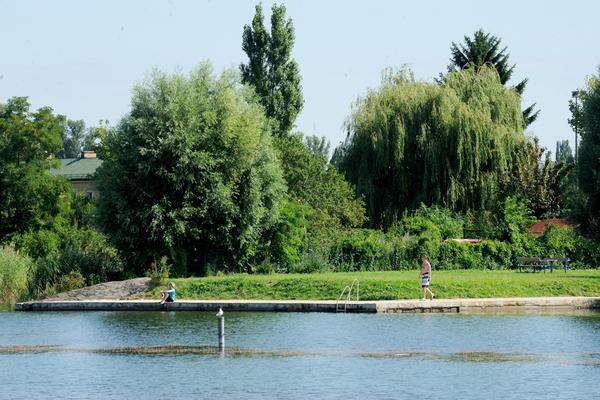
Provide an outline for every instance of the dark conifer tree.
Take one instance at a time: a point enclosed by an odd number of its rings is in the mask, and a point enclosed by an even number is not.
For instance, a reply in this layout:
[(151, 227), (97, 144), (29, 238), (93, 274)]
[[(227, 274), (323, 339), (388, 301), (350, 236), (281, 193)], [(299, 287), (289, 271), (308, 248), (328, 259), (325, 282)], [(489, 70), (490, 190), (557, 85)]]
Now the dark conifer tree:
[[(454, 41), (451, 46), (451, 53), (450, 64), (448, 67), (448, 72), (459, 70), (472, 66), (478, 68), (484, 65), (494, 67), (500, 76), (500, 80), (503, 85), (507, 85), (512, 76), (516, 65), (509, 63), (509, 54), (506, 46), (502, 47), (501, 43), (501, 39), (480, 29), (474, 33), (472, 38), (468, 36), (464, 36), (464, 43), (457, 44)], [(534, 111), (535, 103), (523, 110), (523, 116), (525, 127), (527, 127), (537, 119), (540, 110)], [(528, 80), (524, 79), (513, 86), (517, 93), (522, 96)]]

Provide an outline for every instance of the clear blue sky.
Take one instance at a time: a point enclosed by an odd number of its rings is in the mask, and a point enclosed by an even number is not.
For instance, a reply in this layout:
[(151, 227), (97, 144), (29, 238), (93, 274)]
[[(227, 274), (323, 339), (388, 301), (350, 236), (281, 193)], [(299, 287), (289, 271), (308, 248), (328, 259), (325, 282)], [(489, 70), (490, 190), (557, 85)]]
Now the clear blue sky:
[[(583, 85), (586, 76), (595, 72), (600, 59), (597, 41), (600, 36), (600, 1), (510, 1), (494, 2), (472, 1), (340, 1), (285, 1), (296, 28), (295, 56), (301, 69), (305, 106), (297, 121), (297, 128), (307, 134), (326, 135), (334, 146), (345, 137), (343, 126), (352, 102), (368, 89), (378, 85), (382, 69), (408, 64), (420, 79), (432, 79), (447, 66), (450, 44), (480, 27), (501, 37), (511, 53), (511, 61), (517, 64), (514, 79), (530, 78), (523, 103), (536, 102), (542, 111), (540, 118), (529, 130), (553, 151), (557, 139), (574, 139), (567, 121), (569, 116), (567, 104), (572, 90)], [(179, 68), (186, 71), (202, 60), (211, 60), (217, 70), (238, 65), (246, 59), (241, 47), (242, 26), (251, 20), (257, 1), (111, 1), (58, 1), (0, 0), (0, 36), (2, 43), (0, 58), (0, 102), (12, 96), (28, 96), (34, 107), (48, 105), (71, 119), (84, 119), (88, 125), (107, 118), (113, 125), (129, 110), (131, 87), (155, 67), (171, 72)], [(266, 1), (262, 3), (269, 12), (271, 3)]]

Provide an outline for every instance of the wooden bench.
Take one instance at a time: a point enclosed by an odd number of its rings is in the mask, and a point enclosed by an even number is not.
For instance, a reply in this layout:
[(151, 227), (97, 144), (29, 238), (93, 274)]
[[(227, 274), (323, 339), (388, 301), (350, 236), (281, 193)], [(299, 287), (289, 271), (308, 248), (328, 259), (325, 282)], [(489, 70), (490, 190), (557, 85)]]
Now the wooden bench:
[(528, 257), (517, 257), (517, 266), (521, 272), (524, 269), (532, 269), (533, 272), (550, 270), (552, 273), (557, 264), (560, 264), (565, 272), (565, 274), (569, 267), (570, 258), (550, 258)]

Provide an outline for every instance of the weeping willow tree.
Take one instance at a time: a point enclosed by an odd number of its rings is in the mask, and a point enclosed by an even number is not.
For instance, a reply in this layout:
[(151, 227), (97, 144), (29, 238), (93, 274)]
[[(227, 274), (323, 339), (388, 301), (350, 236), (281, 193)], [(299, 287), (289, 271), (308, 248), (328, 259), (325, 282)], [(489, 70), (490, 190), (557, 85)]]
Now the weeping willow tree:
[(449, 73), (443, 85), (417, 81), (409, 70), (385, 75), (381, 87), (371, 91), (357, 101), (347, 124), (349, 134), (344, 144), (336, 152), (337, 166), (356, 187), (359, 195), (364, 196), (369, 217), (374, 226), (385, 227), (398, 218), (404, 210), (416, 208), (420, 203), (441, 205), (456, 210), (493, 208), (504, 193), (512, 167), (519, 153), (517, 149), (527, 142), (523, 132), (523, 119), (519, 95), (515, 91), (502, 85), (497, 71), (486, 66)]

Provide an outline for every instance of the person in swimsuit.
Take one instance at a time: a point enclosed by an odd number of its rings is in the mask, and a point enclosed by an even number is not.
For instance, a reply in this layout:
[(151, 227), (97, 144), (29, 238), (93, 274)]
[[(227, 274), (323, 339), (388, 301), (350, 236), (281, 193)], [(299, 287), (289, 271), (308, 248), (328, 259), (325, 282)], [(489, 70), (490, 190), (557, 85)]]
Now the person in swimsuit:
[(432, 271), (430, 262), (427, 256), (423, 255), (421, 258), (422, 263), (422, 267), (420, 273), (420, 278), (422, 290), (422, 300), (426, 300), (427, 291), (428, 292), (433, 300), (435, 297), (434, 293), (430, 290), (429, 286), (430, 284)]
[(166, 302), (174, 302), (176, 298), (176, 295), (175, 286), (171, 281), (168, 285), (168, 289), (164, 291), (161, 291), (161, 300), (160, 304), (164, 304)]

